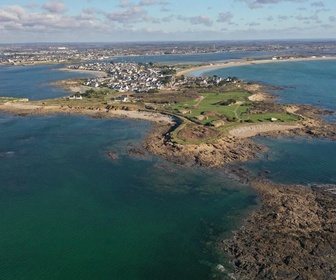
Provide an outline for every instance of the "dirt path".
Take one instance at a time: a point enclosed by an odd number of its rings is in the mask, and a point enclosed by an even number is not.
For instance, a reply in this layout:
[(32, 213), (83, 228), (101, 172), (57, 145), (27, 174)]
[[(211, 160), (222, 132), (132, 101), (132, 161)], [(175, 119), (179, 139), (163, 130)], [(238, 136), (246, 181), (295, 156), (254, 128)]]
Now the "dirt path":
[(238, 114), (237, 112), (238, 108), (243, 104), (241, 103), (239, 103), (233, 112), (234, 112), (235, 116), (238, 121), (242, 120), (241, 119)]

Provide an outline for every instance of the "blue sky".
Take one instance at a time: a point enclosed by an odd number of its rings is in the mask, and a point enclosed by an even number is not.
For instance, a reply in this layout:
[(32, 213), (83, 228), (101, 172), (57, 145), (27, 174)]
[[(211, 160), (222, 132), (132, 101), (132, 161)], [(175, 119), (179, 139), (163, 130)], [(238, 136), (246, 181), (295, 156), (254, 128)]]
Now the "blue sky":
[(76, 0), (69, 1), (55, 0), (1, 0), (0, 7), (0, 43), (35, 42), (113, 42), (136, 41), (211, 40), (239, 40), (262, 39), (298, 39), (321, 38), (336, 39), (336, 0), (208, 0), (204, 1), (196, 0)]

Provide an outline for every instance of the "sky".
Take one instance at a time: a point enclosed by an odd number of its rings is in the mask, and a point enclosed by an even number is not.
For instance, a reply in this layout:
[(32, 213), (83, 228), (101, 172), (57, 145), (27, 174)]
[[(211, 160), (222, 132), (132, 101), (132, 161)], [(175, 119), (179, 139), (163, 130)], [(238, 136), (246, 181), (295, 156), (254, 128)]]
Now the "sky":
[(121, 42), (144, 41), (195, 41), (218, 40), (257, 40), (280, 39), (336, 39), (336, 0), (169, 0), (16, 0), (0, 0), (0, 43), (51, 42)]

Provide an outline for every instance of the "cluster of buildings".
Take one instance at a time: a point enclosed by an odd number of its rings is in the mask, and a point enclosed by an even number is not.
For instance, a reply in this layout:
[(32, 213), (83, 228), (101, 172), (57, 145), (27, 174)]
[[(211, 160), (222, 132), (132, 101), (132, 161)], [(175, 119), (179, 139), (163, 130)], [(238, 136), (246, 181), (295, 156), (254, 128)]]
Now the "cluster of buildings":
[[(268, 51), (274, 55), (285, 56), (305, 56), (315, 52), (318, 55), (335, 55), (336, 51), (336, 41), (315, 41), (311, 42), (303, 41), (290, 41), (252, 41), (217, 41), (195, 42), (162, 42), (140, 43), (66, 43), (34, 44), (0, 44), (0, 64), (9, 65), (21, 65), (51, 63), (67, 63), (91, 61), (100, 61), (119, 57), (148, 56), (175, 55), (196, 54), (248, 52), (250, 56), (252, 51), (255, 53)], [(233, 54), (232, 58), (236, 57)]]
[(97, 88), (100, 87), (106, 87), (121, 92), (146, 92), (157, 89), (158, 90), (163, 89), (168, 80), (171, 79), (171, 75), (165, 75), (164, 69), (156, 67), (151, 64), (122, 63), (115, 63), (111, 62), (109, 63), (89, 63), (78, 65), (74, 65), (67, 67), (70, 69), (80, 70), (101, 71), (107, 73), (106, 77), (101, 77), (91, 78), (86, 81), (86, 86)]
[(95, 88), (108, 88), (120, 92), (131, 92), (142, 93), (147, 92), (152, 93), (158, 90), (176, 90), (182, 88), (220, 86), (228, 82), (232, 82), (236, 83), (239, 79), (229, 77), (224, 79), (218, 76), (210, 77), (200, 77), (178, 76), (174, 75), (178, 69), (174, 66), (160, 65), (155, 65), (151, 63), (115, 63), (111, 62), (107, 63), (103, 62), (100, 63), (97, 62), (93, 63), (88, 63), (68, 66), (68, 68), (74, 70), (97, 71), (105, 73), (104, 77), (100, 77), (90, 78), (86, 80), (85, 85)]

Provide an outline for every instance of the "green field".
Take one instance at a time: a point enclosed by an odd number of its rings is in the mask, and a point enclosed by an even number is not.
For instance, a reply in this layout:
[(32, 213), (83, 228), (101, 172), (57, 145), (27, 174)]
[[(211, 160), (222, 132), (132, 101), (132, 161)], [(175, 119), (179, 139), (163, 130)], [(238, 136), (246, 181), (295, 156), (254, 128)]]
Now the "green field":
[[(182, 115), (192, 121), (202, 124), (209, 124), (216, 120), (222, 120), (226, 121), (228, 126), (231, 126), (241, 122), (249, 122), (253, 123), (264, 122), (270, 122), (272, 117), (277, 122), (287, 122), (296, 121), (299, 119), (297, 116), (286, 113), (276, 113), (254, 114), (247, 114), (248, 110), (253, 107), (253, 102), (249, 101), (248, 97), (250, 94), (244, 91), (239, 92), (211, 93), (199, 94), (204, 98), (198, 98), (178, 103), (171, 106), (175, 113)], [(231, 104), (224, 104), (230, 101), (231, 99)]]
[(261, 122), (271, 122), (271, 118), (273, 118), (277, 119), (276, 122), (292, 122), (300, 120), (298, 116), (287, 113), (267, 113), (265, 114), (257, 114), (245, 116), (244, 117), (243, 119), (246, 121), (247, 120), (252, 120), (250, 121), (254, 123)]
[[(172, 108), (177, 112), (189, 111), (188, 113), (184, 113), (185, 117), (190, 118), (195, 118), (202, 115), (207, 117), (207, 119), (201, 120), (199, 122), (204, 124), (223, 117), (236, 118), (238, 117), (238, 119), (248, 110), (250, 102), (247, 98), (250, 94), (246, 92), (229, 92), (227, 93), (206, 93), (199, 95), (204, 97), (201, 99), (197, 99), (191, 100), (173, 105)], [(233, 104), (227, 105), (218, 105), (219, 102), (226, 102), (231, 99), (237, 101)]]

